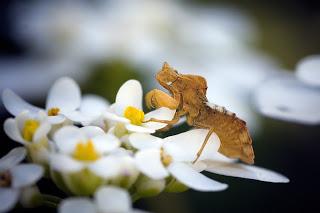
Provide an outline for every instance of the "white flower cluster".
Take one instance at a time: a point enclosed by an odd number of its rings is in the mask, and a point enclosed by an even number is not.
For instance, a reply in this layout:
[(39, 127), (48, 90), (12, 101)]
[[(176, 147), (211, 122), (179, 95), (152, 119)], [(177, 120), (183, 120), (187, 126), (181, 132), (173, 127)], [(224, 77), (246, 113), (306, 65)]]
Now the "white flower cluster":
[[(143, 197), (159, 195), (162, 191), (173, 192), (182, 192), (189, 188), (200, 191), (220, 191), (226, 189), (228, 185), (213, 180), (200, 173), (206, 171), (219, 174), (271, 182), (289, 182), (287, 178), (277, 173), (253, 166), (242, 165), (220, 154), (218, 150), (220, 143), (218, 136), (214, 134), (196, 164), (192, 163), (208, 131), (201, 129), (195, 129), (176, 135), (164, 138), (160, 138), (153, 135), (157, 130), (164, 128), (166, 124), (155, 122), (146, 122), (151, 118), (162, 120), (171, 120), (176, 112), (167, 108), (160, 108), (145, 114), (142, 108), (143, 92), (140, 82), (133, 80), (129, 80), (123, 84), (117, 93), (115, 103), (110, 104), (101, 97), (93, 95), (82, 95), (79, 87), (75, 81), (67, 77), (63, 77), (55, 82), (48, 94), (45, 109), (34, 106), (26, 102), (10, 90), (4, 90), (2, 97), (3, 103), (8, 111), (15, 117), (7, 119), (4, 124), (4, 130), (11, 139), (24, 145), (32, 162), (41, 165), (45, 168), (45, 175), (51, 178), (60, 189), (68, 194), (82, 197), (78, 198), (68, 198), (59, 205), (59, 212), (77, 212), (84, 209), (88, 212), (130, 212), (139, 211), (132, 209), (130, 197), (134, 201)], [(21, 172), (11, 165), (14, 160), (14, 166), (22, 160), (25, 154), (21, 154), (12, 160), (8, 157), (2, 158), (0, 164), (0, 175), (8, 175), (8, 182), (0, 182), (0, 202), (8, 199), (7, 190), (12, 190), (18, 187), (15, 181), (15, 177), (32, 184), (41, 177), (42, 173), (33, 167)], [(0, 211), (7, 211), (16, 202), (12, 202), (8, 207)], [(93, 200), (83, 197), (95, 195)], [(7, 162), (11, 163), (10, 170)], [(30, 170), (33, 176), (29, 177)]]

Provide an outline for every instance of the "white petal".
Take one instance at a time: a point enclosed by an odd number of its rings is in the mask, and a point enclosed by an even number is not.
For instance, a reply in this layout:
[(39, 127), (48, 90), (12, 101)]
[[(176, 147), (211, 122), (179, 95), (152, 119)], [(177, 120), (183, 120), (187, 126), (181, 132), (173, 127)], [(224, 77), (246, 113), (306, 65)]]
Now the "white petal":
[[(161, 108), (154, 110), (146, 114), (144, 120), (148, 120), (152, 118), (154, 118), (160, 120), (172, 120), (175, 114), (175, 110), (170, 110), (170, 109), (165, 107), (161, 107)], [(149, 128), (156, 130), (164, 127), (168, 125), (167, 124), (156, 122), (146, 122), (148, 123), (143, 123), (143, 126)]]
[(263, 83), (255, 92), (255, 99), (258, 110), (263, 114), (267, 116), (273, 117), (279, 119), (308, 124), (316, 124), (320, 123), (320, 94), (319, 89), (313, 88), (304, 84), (297, 80), (295, 78), (292, 74), (289, 74), (273, 79)]
[(11, 151), (0, 159), (0, 172), (12, 168), (18, 164), (26, 157), (26, 153), (27, 153), (25, 148), (23, 147), (18, 147), (11, 150)]
[(161, 147), (163, 143), (161, 138), (156, 137), (149, 134), (139, 133), (133, 133), (129, 135), (128, 139), (131, 145), (135, 148), (140, 150), (145, 149), (155, 148), (157, 149)]
[(1, 205), (0, 206), (0, 212), (8, 212), (14, 207), (18, 200), (20, 194), (18, 190), (9, 188), (0, 188), (0, 201)]
[(304, 82), (313, 86), (320, 86), (320, 68), (319, 70), (320, 64), (320, 55), (311, 55), (313, 56), (309, 56), (301, 60), (298, 64), (296, 70), (297, 70), (296, 73), (297, 77)]
[(79, 123), (84, 122), (90, 122), (96, 117), (92, 117), (82, 113), (83, 112), (77, 111), (72, 111), (64, 113), (64, 116), (71, 120), (72, 121)]
[(92, 138), (92, 141), (96, 150), (101, 153), (103, 153), (110, 152), (114, 150), (120, 146), (120, 142), (118, 138), (111, 134), (102, 134), (104, 135), (99, 135)]
[(51, 129), (51, 125), (49, 123), (45, 122), (43, 122), (36, 131), (33, 137), (33, 141), (35, 142), (39, 142), (41, 139), (45, 138)]
[(32, 113), (36, 113), (41, 110), (43, 110), (43, 109), (36, 107), (28, 103), (21, 98), (12, 91), (8, 89), (7, 89), (3, 91), (2, 96), (2, 100), (5, 107), (11, 114), (16, 116), (22, 112), (26, 110), (30, 111)]
[(50, 165), (52, 168), (53, 169), (63, 173), (70, 173), (79, 171), (85, 166), (80, 162), (75, 160), (69, 156), (68, 155), (60, 154), (51, 154), (50, 157)]
[(135, 161), (137, 166), (140, 171), (149, 177), (153, 179), (162, 179), (168, 176), (169, 175), (167, 170), (164, 166), (161, 161), (160, 154), (160, 150), (158, 149), (145, 149), (147, 150), (142, 150), (137, 152), (135, 156)]
[(130, 212), (131, 208), (131, 200), (129, 195), (128, 192), (120, 188), (116, 187), (109, 186), (107, 187), (103, 187), (99, 188), (95, 194), (94, 198), (99, 212)]
[(8, 118), (4, 123), (4, 131), (10, 139), (15, 140), (13, 141), (19, 142), (23, 144), (25, 144), (25, 140), (22, 137), (20, 132), (19, 131), (17, 123), (14, 119), (10, 118)]
[(176, 162), (174, 162), (169, 165), (168, 169), (170, 173), (182, 183), (191, 188), (195, 190), (202, 191), (219, 191), (224, 190), (228, 187), (227, 186), (226, 184), (220, 183), (209, 178), (208, 178), (190, 167), (190, 166), (184, 163)]
[(60, 213), (97, 213), (96, 207), (95, 206), (93, 202), (88, 198), (69, 198), (64, 200), (59, 204), (58, 211)]
[(141, 126), (139, 126), (131, 124), (125, 124), (125, 126), (128, 131), (142, 133), (154, 133), (155, 131), (156, 130), (148, 128)]
[(84, 135), (88, 138), (92, 138), (99, 135), (104, 135), (105, 133), (100, 127), (92, 126), (87, 126), (80, 128), (81, 132), (85, 134)]
[(86, 142), (87, 138), (82, 131), (78, 128), (74, 126), (65, 126), (57, 131), (54, 135), (53, 138), (59, 150), (65, 153), (69, 153), (73, 152), (76, 146), (79, 142)]
[(23, 132), (22, 131), (25, 125), (25, 122), (30, 119), (34, 119), (39, 120), (36, 118), (33, 117), (35, 116), (31, 116), (33, 115), (28, 112), (30, 111), (23, 111), (23, 112), (16, 116), (15, 120), (16, 120), (18, 126), (19, 132)]
[(219, 162), (215, 161), (206, 161), (207, 166), (206, 171), (222, 175), (251, 179), (268, 182), (279, 183), (285, 183), (289, 182), (289, 179), (282, 175), (278, 173), (262, 168), (255, 166), (250, 166), (242, 164), (236, 163)]
[[(168, 137), (163, 139), (164, 143), (163, 147), (165, 151), (175, 159), (175, 161), (186, 161), (191, 162), (196, 158), (196, 154), (200, 148), (203, 143), (208, 132), (208, 130), (202, 129), (195, 129), (180, 134)], [(210, 138), (203, 151), (199, 159), (201, 160), (214, 158), (220, 145), (219, 139), (217, 135), (213, 133)]]
[(19, 188), (29, 186), (34, 184), (43, 176), (44, 170), (41, 166), (34, 164), (21, 164), (16, 166), (10, 170), (12, 177), (12, 187), (17, 188)]
[(65, 121), (65, 119), (66, 119), (64, 115), (58, 115), (54, 116), (49, 116), (47, 117), (49, 122), (52, 124), (59, 124)]
[(104, 111), (103, 116), (105, 119), (117, 122), (126, 123), (130, 123), (130, 120), (124, 117), (116, 115), (115, 113), (109, 112), (105, 112)]
[(71, 111), (76, 109), (80, 106), (81, 100), (81, 94), (80, 89), (77, 83), (72, 79), (67, 77), (63, 77), (63, 78), (58, 79), (51, 88), (48, 95), (47, 99), (46, 108), (47, 110), (51, 108), (58, 107), (61, 111), (62, 113), (65, 112)]
[(82, 97), (82, 101), (80, 107), (80, 111), (85, 114), (92, 116), (97, 116), (101, 115), (104, 111), (106, 111), (109, 105), (109, 104), (105, 99), (101, 97), (96, 95), (88, 94), (89, 95), (85, 95)]
[(120, 158), (112, 156), (107, 156), (109, 157), (104, 157), (88, 165), (89, 169), (97, 175), (101, 177), (106, 179), (115, 177), (119, 175), (120, 174), (121, 166), (119, 162)]
[(195, 171), (200, 172), (204, 171), (207, 167), (207, 164), (203, 161), (198, 161), (193, 164), (190, 164), (190, 165)]
[(139, 109), (142, 110), (142, 102), (143, 94), (142, 87), (139, 81), (135, 80), (127, 80), (120, 88), (116, 96), (115, 107), (116, 113), (119, 115), (123, 115), (125, 109), (129, 106), (131, 106)]

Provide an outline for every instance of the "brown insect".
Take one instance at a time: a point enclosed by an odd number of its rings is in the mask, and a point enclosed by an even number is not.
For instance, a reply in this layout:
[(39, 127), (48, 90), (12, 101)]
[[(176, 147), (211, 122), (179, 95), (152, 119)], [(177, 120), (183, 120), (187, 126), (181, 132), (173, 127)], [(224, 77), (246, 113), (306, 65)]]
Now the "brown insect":
[(219, 149), (219, 152), (231, 158), (238, 158), (244, 162), (250, 164), (254, 164), (254, 153), (252, 145), (252, 140), (247, 129), (245, 121), (240, 119), (233, 113), (217, 105), (208, 103), (206, 96), (207, 86), (206, 80), (202, 76), (180, 74), (165, 62), (161, 70), (157, 73), (156, 78), (160, 85), (169, 91), (171, 95), (155, 88), (146, 94), (146, 104), (148, 108), (154, 108), (167, 107), (176, 110), (175, 116), (171, 121), (152, 119), (145, 122), (154, 121), (170, 124), (170, 126), (178, 122), (181, 116), (186, 116), (188, 125), (199, 128), (210, 129), (201, 147), (198, 152), (194, 162), (196, 162), (200, 156), (205, 146), (213, 132), (217, 134), (221, 142)]

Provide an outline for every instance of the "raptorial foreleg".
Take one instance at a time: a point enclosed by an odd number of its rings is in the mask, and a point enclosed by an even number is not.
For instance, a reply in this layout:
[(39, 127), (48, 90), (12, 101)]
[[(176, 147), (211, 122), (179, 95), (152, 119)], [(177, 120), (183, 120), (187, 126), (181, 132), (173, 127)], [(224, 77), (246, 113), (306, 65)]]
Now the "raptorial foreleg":
[(153, 89), (146, 94), (145, 99), (146, 104), (149, 109), (152, 108), (157, 108), (166, 107), (173, 110), (177, 109), (179, 106), (179, 102), (171, 96), (168, 94), (162, 91), (157, 89)]

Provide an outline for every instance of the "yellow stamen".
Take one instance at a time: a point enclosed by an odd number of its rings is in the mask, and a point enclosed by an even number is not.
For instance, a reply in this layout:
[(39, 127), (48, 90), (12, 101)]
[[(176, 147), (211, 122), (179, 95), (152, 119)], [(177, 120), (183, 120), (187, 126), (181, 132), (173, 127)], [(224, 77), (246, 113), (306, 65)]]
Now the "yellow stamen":
[(33, 138), (33, 136), (36, 131), (40, 125), (39, 121), (31, 119), (25, 121), (24, 126), (22, 130), (22, 134), (23, 138), (27, 141), (30, 141), (31, 142)]
[(162, 148), (160, 152), (161, 158), (161, 160), (163, 164), (165, 167), (169, 166), (172, 162), (172, 157), (164, 152)]
[(58, 114), (60, 110), (59, 108), (55, 107), (54, 107), (48, 110), (48, 116), (54, 116), (58, 115)]
[(100, 158), (100, 154), (96, 152), (95, 148), (94, 147), (93, 142), (90, 140), (89, 140), (85, 143), (81, 143), (83, 142), (78, 143), (73, 153), (73, 157), (78, 160), (85, 161), (94, 161)]
[(130, 106), (126, 108), (124, 112), (124, 117), (130, 120), (131, 122), (131, 124), (137, 125), (141, 125), (144, 119), (144, 112), (134, 107)]

